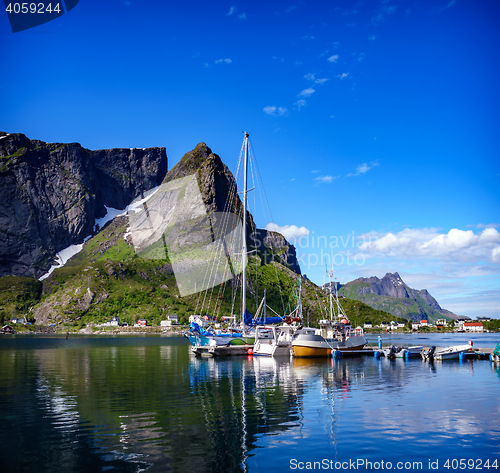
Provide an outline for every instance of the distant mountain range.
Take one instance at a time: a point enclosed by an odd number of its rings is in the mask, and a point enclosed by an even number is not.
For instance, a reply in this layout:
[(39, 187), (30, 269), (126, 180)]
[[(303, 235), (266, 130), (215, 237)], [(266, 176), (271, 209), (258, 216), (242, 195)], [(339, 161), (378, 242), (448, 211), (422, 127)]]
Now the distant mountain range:
[[(358, 300), (376, 309), (388, 312), (393, 315), (411, 320), (421, 320), (426, 319), (434, 323), (437, 319), (456, 320), (459, 316), (441, 307), (434, 297), (432, 297), (426, 289), (419, 290), (410, 288), (402, 279), (396, 271), (395, 273), (387, 273), (381, 280), (377, 277), (359, 278), (344, 285), (338, 285), (338, 293), (346, 298)], [(330, 291), (330, 282), (322, 287)]]

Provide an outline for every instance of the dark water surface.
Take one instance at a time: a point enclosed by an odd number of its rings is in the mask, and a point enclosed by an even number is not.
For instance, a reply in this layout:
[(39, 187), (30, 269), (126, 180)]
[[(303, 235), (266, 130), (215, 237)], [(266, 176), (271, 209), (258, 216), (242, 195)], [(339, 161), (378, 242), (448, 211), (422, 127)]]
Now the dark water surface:
[[(0, 341), (0, 471), (13, 472), (213, 472), (331, 471), (391, 469), (398, 471), (442, 471), (467, 470), (500, 471), (500, 365), (481, 360), (425, 363), (420, 359), (377, 360), (372, 357), (331, 360), (244, 358), (222, 359), (197, 359), (190, 355), (186, 339), (155, 336), (71, 336), (67, 341), (64, 336), (1, 336)], [(401, 337), (409, 344), (448, 346), (474, 340), (474, 346), (493, 348), (500, 339), (500, 333)], [(396, 343), (394, 336), (383, 336), (384, 344)]]

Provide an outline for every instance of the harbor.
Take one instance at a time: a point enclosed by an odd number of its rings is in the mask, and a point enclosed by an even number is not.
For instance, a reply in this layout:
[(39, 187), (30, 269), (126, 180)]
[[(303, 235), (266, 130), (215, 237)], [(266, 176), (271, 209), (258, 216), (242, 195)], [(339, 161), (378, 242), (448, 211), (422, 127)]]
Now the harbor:
[[(200, 357), (193, 355), (188, 341), (184, 337), (140, 336), (23, 336), (16, 335), (0, 338), (1, 419), (0, 440), (9, 444), (9, 456), (1, 458), (8, 471), (70, 472), (76, 463), (80, 473), (111, 470), (123, 472), (240, 472), (287, 471), (300, 462), (347, 462), (359, 459), (368, 462), (416, 462), (424, 465), (418, 471), (431, 471), (429, 459), (442, 465), (445, 457), (493, 463), (500, 455), (500, 431), (498, 427), (498, 388), (500, 384), (500, 363), (470, 359), (427, 363), (420, 358), (400, 359), (376, 359), (374, 355), (334, 358), (306, 358), (243, 356)], [(402, 338), (405, 345), (444, 346), (463, 343), (462, 335)], [(498, 334), (472, 335), (474, 346), (495, 347)], [(375, 345), (378, 337), (368, 335), (370, 345)], [(384, 348), (397, 341), (383, 340)], [(67, 459), (61, 466), (60, 457)]]

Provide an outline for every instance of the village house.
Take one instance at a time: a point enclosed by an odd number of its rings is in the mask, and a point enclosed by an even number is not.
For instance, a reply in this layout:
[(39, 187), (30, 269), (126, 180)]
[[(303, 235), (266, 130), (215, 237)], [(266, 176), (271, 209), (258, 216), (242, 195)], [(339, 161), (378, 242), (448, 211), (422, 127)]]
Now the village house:
[(99, 325), (101, 326), (115, 326), (115, 327), (120, 325), (120, 321), (119, 317), (115, 316), (116, 317), (112, 317), (109, 321), (102, 324)]
[(482, 322), (464, 322), (463, 325), (463, 329), (467, 332), (483, 332), (483, 326)]
[(179, 324), (179, 320), (177, 315), (167, 315), (167, 320), (163, 320), (160, 322), (160, 326), (163, 327), (165, 327)]

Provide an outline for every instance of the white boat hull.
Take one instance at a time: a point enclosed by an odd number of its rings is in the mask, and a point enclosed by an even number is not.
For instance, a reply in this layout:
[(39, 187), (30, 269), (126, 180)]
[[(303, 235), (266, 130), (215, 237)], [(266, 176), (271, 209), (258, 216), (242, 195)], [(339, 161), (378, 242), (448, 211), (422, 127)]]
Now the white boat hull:
[(253, 355), (258, 356), (269, 356), (274, 357), (291, 355), (291, 350), (294, 328), (290, 326), (269, 327), (261, 326), (256, 327), (256, 338), (253, 350)]
[(437, 361), (452, 359), (459, 359), (460, 353), (464, 353), (472, 349), (472, 345), (462, 345), (460, 346), (455, 346), (436, 350), (433, 356), (434, 360), (439, 360)]

